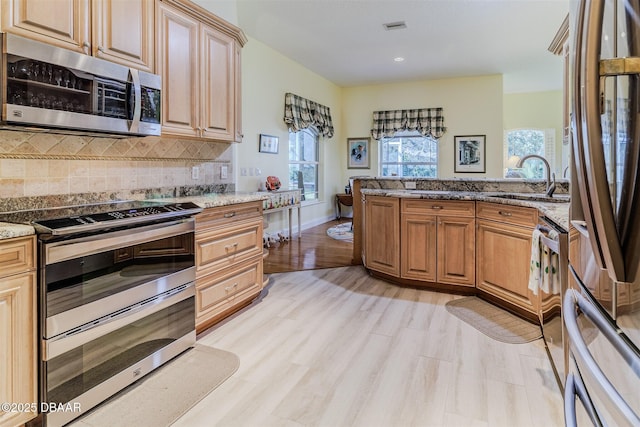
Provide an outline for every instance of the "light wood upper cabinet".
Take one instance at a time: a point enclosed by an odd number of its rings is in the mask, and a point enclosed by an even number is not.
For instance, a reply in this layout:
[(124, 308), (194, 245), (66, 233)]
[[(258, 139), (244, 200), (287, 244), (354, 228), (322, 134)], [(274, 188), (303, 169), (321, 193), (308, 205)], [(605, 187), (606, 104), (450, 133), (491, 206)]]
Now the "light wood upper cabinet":
[(200, 74), (198, 67), (198, 47), (199, 25), (197, 20), (162, 2), (158, 2), (156, 26), (157, 42), (157, 71), (162, 77), (162, 133), (180, 136), (193, 137), (199, 137), (199, 102), (198, 78)]
[(80, 52), (90, 53), (90, 0), (2, 0), (2, 32), (6, 32)]
[(365, 260), (367, 268), (394, 276), (400, 276), (400, 215), (399, 200), (395, 198), (376, 196), (366, 197), (365, 206)]
[(157, 46), (156, 57), (157, 71), (163, 77), (162, 134), (203, 139), (225, 142), (240, 142), (242, 138), (241, 123), (241, 109), (240, 50), (246, 39), (241, 31), (189, 1), (166, 0), (157, 2), (156, 21)]
[(145, 71), (153, 72), (155, 47), (154, 40), (154, 2), (149, 0), (93, 0), (92, 54), (101, 58)]
[[(0, 402), (25, 404), (38, 402), (37, 389), (36, 282), (35, 259), (35, 236), (30, 236), (0, 241), (0, 379)], [(36, 416), (36, 412), (0, 412), (0, 426), (15, 426), (23, 424)]]
[(2, 31), (98, 57), (114, 62), (151, 72), (154, 70), (154, 2), (149, 0), (7, 0), (2, 2)]

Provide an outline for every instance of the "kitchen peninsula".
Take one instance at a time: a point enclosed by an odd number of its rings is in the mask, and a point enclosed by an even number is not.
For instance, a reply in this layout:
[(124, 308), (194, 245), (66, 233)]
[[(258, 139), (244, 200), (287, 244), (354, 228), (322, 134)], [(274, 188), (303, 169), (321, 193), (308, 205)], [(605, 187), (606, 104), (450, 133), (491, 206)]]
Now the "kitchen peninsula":
[(532, 234), (542, 218), (553, 222), (568, 232), (568, 183), (561, 183), (559, 192), (552, 198), (544, 196), (543, 183), (521, 180), (445, 180), (360, 178), (354, 180), (354, 261), (361, 263), (375, 276), (403, 285), (464, 294), (477, 295), (534, 322), (557, 308), (546, 300), (555, 299), (555, 295), (533, 294), (528, 286)]

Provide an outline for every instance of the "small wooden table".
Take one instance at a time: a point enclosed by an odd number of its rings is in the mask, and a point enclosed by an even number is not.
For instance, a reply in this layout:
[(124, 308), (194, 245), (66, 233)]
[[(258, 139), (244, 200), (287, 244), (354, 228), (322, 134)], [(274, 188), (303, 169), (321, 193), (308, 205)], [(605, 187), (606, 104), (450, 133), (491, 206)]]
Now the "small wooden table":
[(353, 199), (352, 194), (336, 194), (336, 207), (337, 219), (341, 219), (341, 205), (348, 206), (353, 206)]

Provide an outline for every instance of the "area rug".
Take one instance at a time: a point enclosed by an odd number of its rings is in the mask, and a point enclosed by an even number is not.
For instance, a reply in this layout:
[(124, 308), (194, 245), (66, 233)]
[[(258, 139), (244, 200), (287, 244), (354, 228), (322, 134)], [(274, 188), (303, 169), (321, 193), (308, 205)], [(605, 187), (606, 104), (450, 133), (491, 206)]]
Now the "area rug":
[(476, 297), (467, 297), (450, 301), (445, 304), (447, 311), (467, 323), (486, 335), (494, 339), (502, 342), (515, 344), (531, 342), (542, 337), (541, 328), (537, 325), (528, 322), (506, 311)]
[(79, 425), (90, 425), (94, 427), (169, 426), (233, 374), (239, 368), (239, 359), (235, 354), (203, 345), (196, 344), (193, 348), (165, 364), (77, 420)]
[(349, 242), (353, 242), (353, 238), (352, 223), (350, 222), (345, 222), (327, 229), (327, 235), (333, 239), (345, 241)]

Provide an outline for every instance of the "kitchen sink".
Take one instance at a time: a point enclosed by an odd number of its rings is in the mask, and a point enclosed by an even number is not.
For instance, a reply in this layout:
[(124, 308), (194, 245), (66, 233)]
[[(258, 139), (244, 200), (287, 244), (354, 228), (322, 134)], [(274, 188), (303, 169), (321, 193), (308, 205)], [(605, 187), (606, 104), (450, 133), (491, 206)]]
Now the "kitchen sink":
[(525, 193), (507, 193), (503, 194), (493, 194), (488, 197), (495, 198), (529, 201), (535, 202), (554, 203), (567, 203), (571, 200), (568, 194), (563, 194), (552, 196), (550, 197), (544, 194), (532, 193), (531, 194)]

